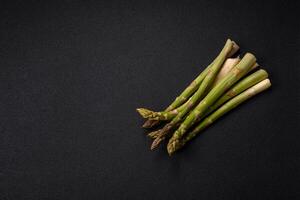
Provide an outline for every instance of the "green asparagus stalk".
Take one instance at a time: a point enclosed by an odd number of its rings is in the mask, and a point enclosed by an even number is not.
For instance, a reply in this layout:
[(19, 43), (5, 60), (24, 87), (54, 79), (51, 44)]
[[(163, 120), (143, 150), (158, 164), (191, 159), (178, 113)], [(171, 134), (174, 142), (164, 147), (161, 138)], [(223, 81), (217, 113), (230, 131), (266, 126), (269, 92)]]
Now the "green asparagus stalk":
[[(204, 79), (207, 74), (208, 73), (211, 66), (214, 65), (214, 60), (203, 72), (198, 75), (185, 90), (171, 103), (166, 110), (168, 110), (169, 111), (174, 109), (181, 105), (195, 92), (201, 83)], [(229, 40), (231, 42), (232, 46), (227, 56), (229, 57), (233, 55), (239, 50), (239, 46), (233, 41)]]
[(151, 116), (155, 113), (160, 116), (167, 115), (169, 114), (165, 114), (174, 109), (175, 109), (186, 101), (197, 89), (207, 74), (209, 70), (209, 69), (213, 63), (211, 63), (203, 72), (199, 74), (197, 78), (193, 80), (185, 90), (177, 97), (175, 99), (164, 111), (160, 112), (155, 112), (145, 108), (137, 108), (137, 110), (142, 117), (145, 118), (150, 118), (141, 126), (144, 128), (151, 128), (158, 124), (159, 122), (158, 120), (152, 119), (151, 120)]
[[(191, 83), (178, 97), (174, 100), (169, 107), (165, 109), (165, 112), (167, 112), (177, 108), (179, 106), (183, 104), (197, 89), (205, 77), (208, 72), (210, 67), (212, 66), (214, 62), (212, 62), (203, 72), (199, 74), (197, 78), (193, 81)], [(142, 127), (145, 128), (151, 128), (159, 123), (157, 122), (159, 121), (149, 119), (144, 123)], [(228, 57), (229, 57), (233, 55), (239, 50), (239, 46), (233, 41), (231, 41), (232, 43), (233, 44), (231, 49), (227, 56)], [(139, 109), (136, 110), (139, 112), (141, 111), (142, 113), (140, 113), (143, 117), (143, 110)], [(147, 112), (144, 112), (146, 117), (147, 113)]]
[(209, 69), (209, 71), (202, 82), (198, 89), (192, 97), (188, 105), (181, 112), (177, 114), (175, 118), (172, 119), (172, 121), (165, 125), (162, 129), (158, 130), (158, 136), (153, 142), (151, 146), (152, 150), (158, 146), (166, 137), (167, 134), (180, 122), (181, 122), (184, 117), (189, 111), (193, 109), (196, 104), (201, 100), (206, 93), (207, 89), (211, 86), (215, 78), (223, 64), (225, 60), (228, 56), (232, 50), (233, 46), (235, 43), (228, 39), (224, 47), (220, 53), (217, 57), (213, 62), (213, 64)]
[[(240, 81), (235, 85), (225, 94), (205, 112), (204, 117), (205, 117), (225, 102), (252, 86), (265, 78), (267, 78), (268, 74), (263, 70), (253, 74), (245, 78), (241, 81)], [(240, 58), (230, 58), (225, 61), (225, 62), (220, 71), (218, 75), (220, 79), (214, 82), (216, 85), (225, 75), (229, 73), (232, 68), (240, 61)], [(147, 135), (154, 140), (160, 136), (160, 132), (158, 131), (154, 131), (150, 133)], [(257, 68), (258, 64), (256, 63), (248, 70), (247, 74)], [(188, 101), (182, 105), (178, 108), (178, 112), (181, 112), (184, 105), (188, 103)], [(173, 128), (178, 128), (178, 126), (177, 126)], [(173, 115), (176, 116), (176, 114)]]
[[(170, 120), (174, 118), (178, 113), (184, 110), (184, 109), (189, 103), (191, 99), (191, 96), (188, 101), (187, 101), (183, 104), (177, 108), (173, 110), (172, 110), (169, 112), (165, 112), (164, 114), (157, 116), (153, 118), (149, 118), (149, 120), (153, 121), (157, 121), (157, 122)], [(140, 108), (139, 111), (139, 113), (143, 113), (143, 115), (147, 115), (144, 113), (149, 112), (154, 112), (152, 111), (151, 111), (145, 108)]]
[[(208, 109), (205, 113), (204, 116), (205, 117), (207, 116), (214, 111), (223, 104), (230, 99), (241, 93), (247, 89), (251, 87), (261, 81), (267, 78), (268, 77), (268, 73), (265, 70), (261, 69), (244, 78), (237, 83), (232, 87), (224, 94), (210, 107)], [(158, 132), (152, 132), (147, 135), (151, 138), (154, 139), (158, 136), (157, 133)]]
[(261, 69), (244, 78), (240, 81), (237, 83), (221, 97), (210, 107), (208, 109), (205, 113), (205, 114), (204, 118), (206, 116), (230, 99), (234, 97), (242, 92), (268, 77), (268, 73), (265, 70)]
[(207, 127), (219, 118), (225, 114), (245, 101), (267, 89), (271, 86), (271, 83), (269, 79), (264, 79), (264, 80), (260, 82), (243, 92), (226, 103), (217, 110), (200, 122), (200, 124), (196, 126), (193, 130), (186, 135), (186, 137), (182, 138), (179, 143), (178, 143), (174, 146), (168, 146), (168, 151), (169, 155), (171, 155), (176, 151), (183, 147), (186, 143), (192, 139), (204, 129)]
[(188, 106), (190, 102), (192, 97), (190, 97), (188, 101), (187, 101), (183, 104), (177, 108), (173, 110), (172, 110), (169, 112), (162, 115), (156, 116), (158, 117), (151, 118), (151, 120), (162, 121), (166, 121), (171, 120), (175, 117), (176, 117), (177, 114), (183, 111), (186, 107), (187, 106)]
[[(140, 114), (144, 117), (149, 117), (150, 120), (163, 121), (168, 121), (173, 119), (179, 113), (183, 111), (185, 107), (189, 104), (191, 97), (190, 99), (180, 106), (179, 107), (168, 112), (154, 112), (145, 108), (141, 108), (137, 109)], [(228, 58), (224, 63), (217, 76), (216, 75), (216, 79), (214, 82), (214, 84), (218, 83), (240, 60), (240, 58)]]
[[(169, 141), (168, 146), (168, 152), (172, 152), (180, 142), (180, 140), (191, 126), (197, 121), (201, 119), (205, 113), (206, 110), (228, 89), (244, 75), (246, 74), (251, 67), (255, 64), (256, 60), (255, 56), (249, 53), (247, 53), (243, 58), (222, 80), (222, 81), (217, 84), (207, 95), (196, 107), (186, 118), (175, 132), (172, 137)], [(205, 83), (204, 80), (200, 87)]]

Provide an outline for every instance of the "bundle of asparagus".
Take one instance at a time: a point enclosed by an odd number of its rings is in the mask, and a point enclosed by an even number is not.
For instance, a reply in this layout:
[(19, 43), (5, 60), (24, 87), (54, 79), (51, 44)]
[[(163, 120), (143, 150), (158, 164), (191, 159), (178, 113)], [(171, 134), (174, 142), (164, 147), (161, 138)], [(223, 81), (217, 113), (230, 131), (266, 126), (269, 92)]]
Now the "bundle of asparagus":
[(231, 58), (239, 50), (239, 46), (233, 41), (228, 39), (220, 53), (206, 69), (196, 77), (186, 89), (163, 111), (157, 112), (144, 108), (138, 108), (137, 110), (143, 118), (147, 119), (143, 126), (145, 128), (152, 128), (161, 123), (165, 123), (163, 128), (149, 133), (148, 136), (154, 140), (151, 146), (152, 151), (164, 140), (169, 139), (167, 150), (170, 156), (185, 145), (189, 141), (220, 117), (253, 96), (269, 88), (271, 84), (266, 71), (262, 69), (254, 71), (258, 66), (255, 56), (250, 53), (246, 53), (241, 60), (240, 57)]

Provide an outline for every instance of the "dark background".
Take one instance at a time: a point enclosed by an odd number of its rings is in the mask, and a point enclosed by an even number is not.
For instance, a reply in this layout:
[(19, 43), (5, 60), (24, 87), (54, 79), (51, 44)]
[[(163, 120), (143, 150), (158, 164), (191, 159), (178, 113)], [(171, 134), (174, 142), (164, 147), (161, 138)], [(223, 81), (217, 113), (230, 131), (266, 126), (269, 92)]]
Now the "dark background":
[[(269, 3), (260, 1), (197, 1), (168, 2), (114, 1), (74, 1), (44, 2), (15, 1), (8, 4), (1, 0), (0, 7), (0, 200), (41, 199), (241, 199), (296, 199), (300, 197), (299, 150), (299, 73), (300, 61), (299, 4), (291, 1), (273, 1)], [(221, 119), (175, 156), (169, 157), (164, 146), (154, 152), (149, 151), (150, 141), (140, 127), (144, 120), (135, 112), (136, 107), (144, 106), (157, 110), (163, 109), (217, 55), (228, 37), (240, 44), (242, 56), (246, 51), (254, 52), (260, 64), (269, 72), (272, 83), (272, 89), (252, 99)]]

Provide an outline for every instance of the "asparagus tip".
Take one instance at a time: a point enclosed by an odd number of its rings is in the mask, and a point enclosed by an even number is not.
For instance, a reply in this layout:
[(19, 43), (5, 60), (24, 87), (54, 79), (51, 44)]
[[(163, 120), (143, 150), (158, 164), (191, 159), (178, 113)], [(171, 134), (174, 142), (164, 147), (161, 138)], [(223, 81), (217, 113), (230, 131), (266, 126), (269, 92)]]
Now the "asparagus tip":
[(148, 135), (147, 136), (153, 139), (157, 138), (159, 134), (159, 131), (155, 131), (148, 133)]
[(177, 149), (178, 147), (177, 143), (178, 145), (179, 141), (177, 139), (173, 138), (171, 138), (169, 141), (168, 145), (167, 146), (167, 150), (170, 157)]
[(173, 155), (174, 153), (180, 149), (185, 145), (186, 141), (181, 139), (173, 139), (171, 138), (167, 146), (167, 149), (169, 156)]
[(149, 110), (145, 108), (138, 108), (136, 109), (139, 114), (144, 118), (149, 118), (153, 112), (154, 111)]
[(154, 140), (152, 144), (151, 145), (151, 150), (153, 150), (157, 148), (162, 141), (163, 141), (164, 137), (161, 137), (157, 136)]
[(154, 120), (149, 120), (149, 119), (141, 126), (144, 128), (151, 128), (160, 123), (158, 122), (160, 121)]

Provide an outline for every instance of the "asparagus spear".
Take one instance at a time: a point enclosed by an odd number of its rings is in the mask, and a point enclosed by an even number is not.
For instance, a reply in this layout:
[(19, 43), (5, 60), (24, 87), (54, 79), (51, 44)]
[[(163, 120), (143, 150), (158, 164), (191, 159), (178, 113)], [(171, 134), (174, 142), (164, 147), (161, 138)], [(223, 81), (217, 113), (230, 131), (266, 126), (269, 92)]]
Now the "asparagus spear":
[(271, 86), (271, 83), (269, 79), (265, 79), (243, 92), (226, 103), (217, 110), (207, 117), (189, 133), (178, 143), (174, 146), (168, 146), (168, 151), (169, 155), (171, 155), (176, 151), (181, 148), (189, 141), (192, 139), (204, 129), (207, 127), (219, 118), (231, 110), (250, 98), (263, 91), (267, 89)]
[[(177, 108), (179, 106), (183, 104), (197, 89), (205, 77), (208, 72), (210, 67), (212, 66), (214, 62), (212, 62), (203, 72), (199, 74), (197, 78), (193, 81), (192, 82), (171, 104), (168, 108), (165, 109), (165, 112), (170, 111)], [(145, 128), (151, 128), (159, 123), (157, 122), (159, 121), (149, 119), (144, 123), (142, 127)], [(228, 53), (227, 57), (231, 57), (233, 55), (239, 50), (239, 46), (233, 41), (231, 41), (233, 45), (230, 52)]]
[(162, 115), (157, 116), (153, 118), (151, 118), (151, 120), (162, 121), (167, 121), (171, 120), (175, 117), (176, 117), (177, 114), (183, 111), (186, 107), (187, 106), (188, 106), (190, 102), (192, 97), (190, 97), (188, 101), (187, 101), (183, 104), (177, 108), (173, 110), (172, 110), (169, 112), (165, 113)]
[[(171, 103), (166, 110), (172, 110), (183, 104), (197, 89), (209, 71), (209, 68), (213, 65), (215, 61), (214, 61), (201, 73), (200, 73), (196, 79), (192, 81), (190, 85)], [(228, 39), (228, 42), (231, 42), (232, 46), (229, 51), (227, 57), (229, 57), (235, 54), (239, 49), (239, 47), (235, 42)]]
[(268, 77), (268, 73), (265, 70), (261, 69), (246, 77), (237, 83), (221, 97), (210, 107), (208, 109), (205, 113), (205, 117), (206, 116), (215, 110), (225, 102), (239, 94), (249, 88)]
[[(197, 78), (193, 80), (187, 88), (177, 97), (175, 99), (164, 111), (160, 112), (156, 112), (156, 114), (161, 116), (165, 114), (163, 113), (167, 113), (172, 110), (175, 109), (186, 101), (197, 89), (207, 74), (209, 70), (209, 69), (213, 63), (211, 63), (204, 71), (199, 74)], [(150, 116), (155, 112), (145, 108), (137, 108), (137, 110), (142, 117), (145, 118), (150, 118), (141, 126), (144, 128), (151, 128), (158, 124), (160, 122), (157, 120), (153, 119), (152, 120)]]
[[(176, 149), (176, 147), (180, 141), (180, 140), (191, 126), (197, 121), (201, 119), (205, 113), (206, 110), (229, 88), (243, 76), (255, 64), (256, 60), (255, 56), (249, 53), (247, 53), (243, 58), (222, 80), (222, 81), (217, 84), (207, 95), (185, 119), (180, 126), (175, 132), (172, 137), (169, 141), (168, 146), (168, 151), (172, 152), (172, 149)], [(204, 81), (200, 88), (205, 83)]]
[(192, 97), (189, 103), (185, 108), (185, 109), (176, 115), (176, 117), (172, 119), (172, 121), (167, 124), (161, 129), (157, 131), (159, 133), (154, 133), (158, 135), (158, 136), (153, 142), (151, 146), (152, 151), (155, 148), (165, 139), (167, 134), (180, 122), (181, 122), (184, 117), (189, 111), (193, 109), (196, 104), (201, 100), (206, 93), (207, 89), (211, 86), (216, 76), (225, 60), (228, 56), (232, 50), (233, 46), (235, 43), (228, 39), (225, 45), (220, 53), (214, 61), (212, 66), (210, 67), (209, 71), (204, 79), (198, 89)]
[[(154, 112), (145, 108), (141, 108), (137, 109), (140, 114), (145, 118), (149, 118), (151, 120), (164, 121), (168, 121), (173, 119), (176, 115), (184, 110), (184, 109), (189, 103), (191, 99), (190, 97), (190, 99), (180, 106), (179, 107), (168, 112)], [(214, 84), (218, 83), (240, 60), (240, 58), (228, 58), (224, 63), (218, 74), (215, 79)]]
[[(155, 117), (151, 118), (149, 118), (150, 121), (154, 121), (158, 122), (163, 121), (167, 121), (173, 119), (179, 112), (183, 111), (186, 106), (188, 105), (191, 99), (191, 96), (186, 102), (177, 108), (168, 112), (165, 112)], [(154, 112), (145, 108), (140, 108), (138, 109), (137, 109), (140, 114), (145, 116), (147, 112)]]
[[(207, 116), (214, 111), (223, 104), (230, 99), (241, 93), (247, 89), (251, 87), (261, 81), (267, 78), (268, 77), (268, 73), (265, 70), (261, 69), (244, 78), (233, 86), (233, 87), (224, 94), (210, 107), (208, 109), (205, 113), (204, 116), (205, 117)], [(158, 136), (156, 131), (151, 133), (147, 135), (153, 139), (154, 139)]]

